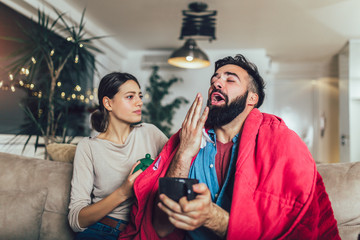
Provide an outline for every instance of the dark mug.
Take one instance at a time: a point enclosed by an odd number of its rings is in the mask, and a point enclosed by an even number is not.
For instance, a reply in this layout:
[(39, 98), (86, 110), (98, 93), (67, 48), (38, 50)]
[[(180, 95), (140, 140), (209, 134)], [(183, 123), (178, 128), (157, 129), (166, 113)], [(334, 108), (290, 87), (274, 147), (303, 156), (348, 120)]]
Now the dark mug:
[(164, 194), (171, 199), (177, 202), (179, 201), (181, 197), (186, 196), (188, 201), (195, 199), (195, 198), (197, 194), (193, 191), (192, 186), (200, 182), (197, 179), (183, 178), (164, 177), (159, 179), (159, 192), (160, 194)]

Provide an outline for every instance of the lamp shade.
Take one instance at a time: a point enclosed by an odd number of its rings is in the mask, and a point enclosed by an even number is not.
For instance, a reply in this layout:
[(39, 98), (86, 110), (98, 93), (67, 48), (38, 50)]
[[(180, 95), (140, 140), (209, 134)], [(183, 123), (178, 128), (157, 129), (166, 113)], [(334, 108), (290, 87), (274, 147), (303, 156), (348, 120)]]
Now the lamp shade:
[(182, 68), (187, 68), (194, 69), (208, 67), (210, 64), (208, 57), (202, 50), (198, 48), (194, 39), (188, 39), (182, 47), (174, 51), (168, 60), (168, 63), (174, 66)]

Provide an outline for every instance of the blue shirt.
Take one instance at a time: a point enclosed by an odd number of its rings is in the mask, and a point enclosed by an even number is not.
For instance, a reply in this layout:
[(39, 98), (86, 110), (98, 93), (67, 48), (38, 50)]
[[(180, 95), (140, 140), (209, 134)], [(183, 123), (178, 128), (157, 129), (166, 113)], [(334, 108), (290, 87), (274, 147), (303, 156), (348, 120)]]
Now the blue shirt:
[[(217, 152), (216, 145), (216, 135), (213, 129), (210, 129), (208, 132), (209, 139), (206, 140), (206, 145), (202, 148), (200, 150), (190, 169), (188, 177), (198, 179), (200, 183), (205, 183), (208, 187), (211, 193), (211, 197), (212, 201), (225, 210), (230, 212), (231, 203), (233, 190), (235, 167), (236, 163), (236, 158), (238, 150), (238, 133), (232, 140), (233, 144), (229, 166), (227, 174), (222, 188), (220, 189), (217, 177), (215, 165), (215, 156)], [(211, 231), (204, 227), (201, 227), (195, 230), (187, 232), (186, 239), (217, 239), (216, 235)]]

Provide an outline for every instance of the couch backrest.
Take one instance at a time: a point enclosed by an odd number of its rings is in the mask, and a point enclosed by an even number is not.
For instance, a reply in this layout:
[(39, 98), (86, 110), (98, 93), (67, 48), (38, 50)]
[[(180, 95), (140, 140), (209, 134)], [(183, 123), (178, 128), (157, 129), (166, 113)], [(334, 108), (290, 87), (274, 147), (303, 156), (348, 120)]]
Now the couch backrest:
[(337, 221), (341, 238), (345, 240), (350, 239), (358, 239), (358, 235), (360, 234), (360, 162), (355, 162), (351, 163), (320, 164), (317, 167), (319, 172), (323, 178), (324, 183), (331, 202), (335, 217)]
[[(13, 192), (20, 193), (22, 197), (37, 195), (40, 193), (38, 202), (41, 202), (42, 193), (44, 196), (43, 206), (39, 206), (43, 211), (39, 224), (39, 239), (73, 239), (74, 234), (69, 226), (67, 218), (69, 199), (71, 177), (72, 177), (72, 163), (57, 162), (40, 159), (31, 158), (12, 154), (0, 153), (0, 194), (6, 195)], [(35, 205), (40, 203), (29, 202), (28, 205), (36, 209)], [(24, 215), (31, 214), (30, 210), (19, 214)], [(17, 219), (23, 216), (15, 216), (14, 225)], [(27, 201), (27, 198), (18, 203), (20, 204)], [(21, 230), (21, 225), (18, 229)], [(30, 193), (29, 195), (25, 194)]]

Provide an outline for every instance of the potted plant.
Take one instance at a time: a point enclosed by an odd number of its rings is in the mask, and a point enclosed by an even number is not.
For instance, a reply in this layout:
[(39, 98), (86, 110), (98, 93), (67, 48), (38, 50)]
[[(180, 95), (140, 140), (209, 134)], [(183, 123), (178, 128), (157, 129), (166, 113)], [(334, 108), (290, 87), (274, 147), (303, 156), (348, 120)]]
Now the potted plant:
[(78, 24), (74, 23), (68, 24), (64, 17), (64, 13), (54, 10), (57, 14), (57, 18), (53, 22), (45, 12), (38, 11), (38, 22), (31, 22), (32, 27), (25, 27), (19, 25), (26, 38), (0, 37), (3, 39), (20, 43), (21, 47), (10, 56), (14, 61), (7, 67), (11, 77), (16, 81), (16, 86), (27, 91), (28, 96), (21, 105), (29, 120), (22, 127), (19, 133), (28, 135), (24, 148), (32, 136), (36, 135), (35, 150), (40, 144), (40, 138), (44, 140), (45, 150), (45, 158), (49, 158), (45, 147), (54, 142), (70, 142), (77, 133), (79, 122), (73, 117), (86, 112), (86, 105), (90, 103), (94, 96), (92, 89), (92, 80), (96, 69), (94, 57), (91, 52), (102, 52), (93, 45), (93, 40), (103, 37), (86, 37), (84, 29), (84, 22), (85, 8)]

